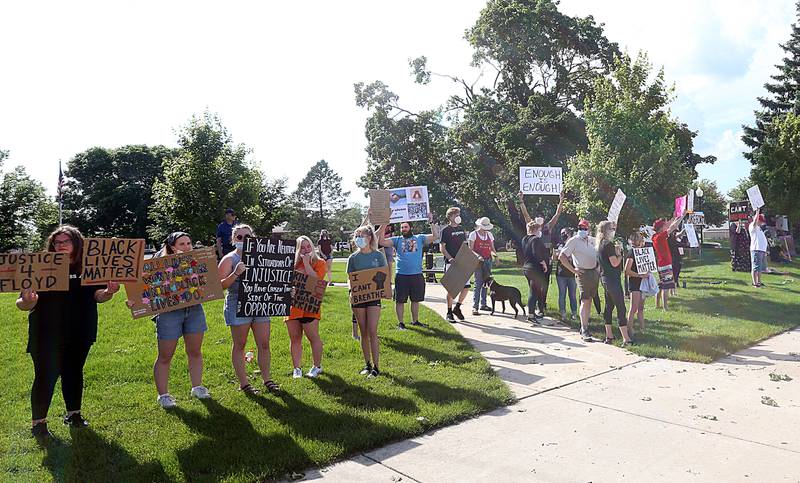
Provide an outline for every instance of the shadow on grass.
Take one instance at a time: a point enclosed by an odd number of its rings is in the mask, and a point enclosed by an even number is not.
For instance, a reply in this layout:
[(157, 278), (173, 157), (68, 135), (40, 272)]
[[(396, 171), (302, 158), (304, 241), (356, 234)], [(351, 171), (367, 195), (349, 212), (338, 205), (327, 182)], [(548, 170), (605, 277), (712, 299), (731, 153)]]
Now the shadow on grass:
[[(481, 409), (494, 408), (501, 404), (506, 404), (512, 401), (502, 400), (488, 395), (480, 391), (463, 388), (455, 388), (435, 381), (414, 379), (385, 373), (383, 375), (397, 384), (408, 388), (415, 392), (418, 396), (428, 402), (438, 404), (446, 404), (457, 403), (463, 401), (469, 401), (478, 405)], [(492, 375), (492, 369), (487, 369), (488, 375)]]
[(152, 482), (171, 481), (160, 462), (140, 463), (122, 447), (104, 438), (90, 428), (70, 429), (71, 443), (52, 437), (44, 447), (46, 455), (41, 464), (51, 473), (55, 481), (83, 482), (130, 481), (147, 481)]
[[(413, 356), (420, 356), (424, 358), (428, 361), (441, 361), (459, 365), (469, 362), (470, 360), (468, 355), (455, 355), (430, 348), (421, 345), (413, 344), (403, 341), (391, 338), (381, 339), (382, 344), (391, 349)], [(467, 349), (471, 352), (473, 349), (470, 347)]]
[(345, 406), (363, 410), (372, 410), (376, 409), (396, 411), (405, 414), (415, 413), (418, 409), (416, 405), (412, 400), (399, 397), (380, 395), (370, 391), (361, 386), (350, 384), (339, 376), (331, 373), (327, 373), (320, 377), (309, 379), (324, 392)]

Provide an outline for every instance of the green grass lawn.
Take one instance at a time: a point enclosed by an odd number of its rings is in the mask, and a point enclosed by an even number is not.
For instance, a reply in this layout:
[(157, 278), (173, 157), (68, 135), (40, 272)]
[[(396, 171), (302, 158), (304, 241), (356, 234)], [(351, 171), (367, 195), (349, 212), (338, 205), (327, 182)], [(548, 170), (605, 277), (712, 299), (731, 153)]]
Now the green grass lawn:
[[(487, 363), (450, 325), (426, 308), (421, 317), (430, 329), (397, 331), (391, 303), (385, 303), (380, 331), (382, 340), (381, 377), (369, 381), (357, 373), (364, 366), (359, 344), (351, 338), (351, 319), (345, 288), (330, 288), (323, 307), (322, 338), (325, 344), (322, 376), (318, 379), (292, 380), (287, 334), (283, 321), (273, 321), (272, 344), (273, 377), (284, 388), (283, 396), (265, 394), (249, 397), (239, 391), (230, 361), (230, 336), (222, 318), (222, 301), (205, 305), (209, 326), (204, 345), (206, 384), (214, 397), (209, 403), (190, 399), (186, 360), (181, 344), (174, 360), (170, 389), (179, 401), (178, 409), (167, 412), (157, 406), (151, 367), (157, 351), (153, 324), (149, 319), (132, 320), (120, 296), (101, 306), (99, 338), (90, 354), (86, 368), (84, 414), (91, 422), (90, 429), (70, 431), (58, 421), (64, 409), (59, 386), (50, 412), (50, 426), (54, 436), (49, 445), (41, 449), (29, 435), (30, 405), (29, 393), (33, 374), (32, 363), (26, 353), (27, 316), (14, 308), (14, 294), (0, 294), (0, 316), (5, 334), (0, 343), (0, 372), (4, 390), (0, 391), (0, 418), (4, 423), (0, 436), (1, 481), (249, 481), (278, 477), (315, 465), (323, 465), (352, 454), (462, 420), (513, 401), (513, 396)], [(306, 343), (303, 366), (307, 370), (310, 364), (310, 351)], [(254, 381), (260, 381), (255, 363), (248, 366)]]
[[(789, 275), (762, 275), (766, 288), (757, 289), (751, 286), (750, 273), (731, 272), (728, 248), (718, 249), (704, 249), (702, 262), (695, 258), (684, 262), (681, 278), (687, 285), (687, 289), (680, 289), (678, 295), (670, 298), (668, 312), (655, 308), (655, 297), (648, 297), (645, 307), (646, 331), (637, 335), (638, 345), (631, 347), (631, 351), (642, 356), (701, 362), (709, 362), (754, 344), (759, 341), (800, 325), (800, 264), (796, 261), (789, 265), (769, 265), (773, 268)], [(518, 287), (522, 293), (524, 303), (527, 299), (527, 284), (519, 268), (514, 265), (512, 253), (502, 253), (502, 264), (492, 270), (499, 283)], [(547, 300), (548, 315), (558, 317), (558, 292), (555, 277), (552, 277)], [(593, 310), (590, 328), (595, 336), (602, 337), (604, 333), (602, 317), (597, 315)], [(614, 320), (617, 344), (622, 342)], [(573, 326), (580, 327), (576, 321)]]

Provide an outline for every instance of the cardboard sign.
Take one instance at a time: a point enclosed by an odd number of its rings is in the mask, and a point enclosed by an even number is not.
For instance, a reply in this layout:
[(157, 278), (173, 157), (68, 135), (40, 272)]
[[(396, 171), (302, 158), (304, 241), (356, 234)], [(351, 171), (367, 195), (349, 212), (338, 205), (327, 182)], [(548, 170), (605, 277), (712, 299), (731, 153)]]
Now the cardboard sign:
[(616, 223), (617, 222), (623, 206), (626, 199), (626, 195), (622, 191), (621, 189), (618, 189), (614, 199), (608, 213), (607, 220), (611, 221)]
[(370, 205), (370, 223), (378, 225), (384, 225), (389, 223), (392, 215), (392, 209), (390, 205), (390, 198), (391, 192), (388, 190), (369, 189)]
[(684, 227), (689, 245), (690, 247), (695, 248), (700, 246), (694, 225), (690, 224), (684, 224)]
[(693, 189), (690, 189), (687, 195), (686, 208), (686, 212), (691, 214), (694, 210), (694, 201), (695, 193)]
[(222, 298), (224, 293), (218, 273), (215, 249), (210, 247), (182, 253), (153, 258), (143, 261), (140, 279), (134, 283), (125, 283), (125, 287), (133, 318), (139, 318), (181, 309)]
[(454, 298), (458, 296), (481, 263), (478, 257), (469, 247), (467, 243), (463, 243), (452, 263), (448, 268), (441, 280), (442, 285), (445, 287), (449, 295)]
[[(789, 231), (789, 227), (788, 218), (786, 215), (775, 216), (775, 227), (779, 230), (785, 231), (787, 232)], [(788, 250), (787, 248), (787, 252), (788, 254)]]
[(414, 221), (427, 220), (430, 212), (428, 191), (426, 186), (395, 188), (390, 190), (390, 202), (391, 212), (390, 222), (395, 223), (407, 221)]
[(640, 274), (646, 274), (657, 270), (657, 263), (653, 247), (643, 247), (641, 248), (632, 248), (636, 265), (637, 273)]
[(392, 299), (392, 294), (391, 281), (389, 269), (387, 266), (373, 269), (358, 271), (349, 274), (350, 294), (350, 301), (352, 305), (365, 303), (383, 299)]
[(520, 167), (520, 190), (523, 194), (544, 195), (559, 195), (563, 188), (562, 171), (562, 167)]
[(735, 222), (741, 220), (749, 220), (749, 202), (747, 201), (729, 202), (728, 209), (728, 221)]
[(764, 206), (765, 204), (758, 185), (756, 185), (746, 190), (751, 205), (754, 210), (756, 210)]
[(685, 223), (691, 224), (697, 226), (705, 226), (705, 221), (704, 212), (699, 211), (688, 214), (686, 218)]
[(139, 279), (144, 250), (145, 240), (141, 239), (106, 238), (87, 238), (84, 243), (81, 285), (94, 285), (105, 284), (109, 282), (134, 283)]
[(69, 291), (69, 258), (66, 253), (50, 252), (37, 252), (35, 253), (0, 253), (0, 292), (7, 292), (18, 293), (24, 290), (31, 289), (37, 292), (56, 291)]
[(679, 217), (683, 216), (686, 212), (687, 196), (682, 196), (675, 199), (675, 207), (674, 216)]
[(288, 316), (290, 311), (292, 286), (294, 275), (296, 241), (277, 238), (246, 237), (243, 244), (242, 261), (248, 268), (240, 278), (237, 311), (237, 317), (259, 317)]
[(328, 285), (327, 281), (300, 271), (295, 271), (292, 285), (294, 290), (292, 296), (292, 307), (299, 309), (305, 312), (316, 313), (320, 313), (325, 291)]

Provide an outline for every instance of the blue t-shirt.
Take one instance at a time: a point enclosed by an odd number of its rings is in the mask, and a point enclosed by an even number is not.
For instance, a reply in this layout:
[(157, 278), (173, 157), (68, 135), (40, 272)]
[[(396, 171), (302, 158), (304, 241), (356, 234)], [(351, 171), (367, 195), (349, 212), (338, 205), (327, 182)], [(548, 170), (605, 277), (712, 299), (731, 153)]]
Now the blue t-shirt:
[(232, 230), (235, 224), (229, 224), (224, 220), (217, 226), (217, 238), (220, 238), (222, 243), (223, 247), (229, 247), (233, 246), (231, 242)]
[(396, 254), (397, 264), (397, 274), (402, 275), (414, 275), (422, 273), (422, 266), (423, 250), (427, 236), (424, 234), (418, 234), (407, 238), (399, 236), (389, 238), (393, 242)]
[(354, 252), (348, 259), (346, 272), (349, 273), (383, 267), (387, 265), (386, 259), (382, 251), (379, 250), (368, 253)]

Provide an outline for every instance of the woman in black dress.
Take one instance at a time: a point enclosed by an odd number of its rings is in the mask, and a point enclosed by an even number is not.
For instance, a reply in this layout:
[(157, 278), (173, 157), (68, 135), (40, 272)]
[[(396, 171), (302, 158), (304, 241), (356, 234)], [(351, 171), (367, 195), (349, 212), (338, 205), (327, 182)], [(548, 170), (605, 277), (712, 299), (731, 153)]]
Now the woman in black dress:
[(729, 224), (729, 233), (731, 245), (731, 263), (733, 271), (751, 272), (750, 244), (750, 236), (747, 228), (745, 225), (746, 220), (739, 220), (738, 222)]
[(84, 238), (77, 228), (65, 225), (59, 227), (51, 233), (47, 241), (47, 251), (68, 253), (70, 260), (68, 291), (37, 292), (29, 289), (22, 291), (16, 302), (17, 309), (29, 311), (29, 333), (27, 351), (32, 357), (34, 368), (34, 379), (31, 391), (32, 419), (32, 436), (39, 438), (48, 437), (47, 416), (57, 380), (61, 378), (62, 392), (66, 407), (66, 413), (63, 423), (77, 429), (89, 425), (81, 413), (83, 386), (83, 369), (91, 346), (96, 340), (98, 319), (97, 304), (110, 300), (119, 289), (119, 283), (110, 283), (106, 286), (81, 286), (82, 259)]

